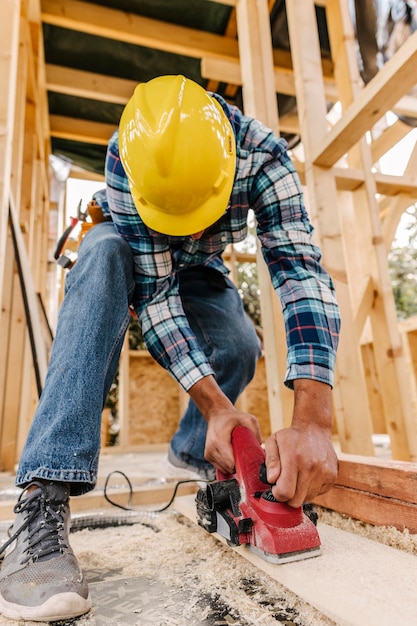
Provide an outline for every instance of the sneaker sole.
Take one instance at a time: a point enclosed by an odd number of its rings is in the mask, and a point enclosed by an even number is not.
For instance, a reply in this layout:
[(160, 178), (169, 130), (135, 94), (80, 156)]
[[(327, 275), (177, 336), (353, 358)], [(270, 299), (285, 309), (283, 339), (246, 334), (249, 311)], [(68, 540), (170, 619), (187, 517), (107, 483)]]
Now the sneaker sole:
[(74, 592), (69, 592), (52, 596), (47, 601), (40, 605), (32, 607), (28, 606), (23, 606), (8, 602), (4, 598), (0, 596), (0, 614), (8, 618), (17, 620), (48, 621), (55, 621), (68, 619), (80, 616), (88, 612), (92, 608), (92, 603), (90, 593), (86, 599)]

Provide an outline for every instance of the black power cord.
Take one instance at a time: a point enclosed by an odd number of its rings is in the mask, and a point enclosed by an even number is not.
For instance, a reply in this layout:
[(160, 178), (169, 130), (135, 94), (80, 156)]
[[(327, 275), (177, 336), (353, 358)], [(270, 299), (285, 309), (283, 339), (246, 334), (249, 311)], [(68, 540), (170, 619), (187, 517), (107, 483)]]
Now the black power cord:
[[(126, 511), (139, 511), (143, 512), (143, 510), (137, 509), (131, 506), (132, 504), (133, 489), (131, 481), (125, 473), (119, 470), (114, 470), (108, 474), (104, 486), (104, 499), (112, 505)], [(124, 506), (114, 501), (109, 497), (107, 492), (109, 480), (115, 474), (119, 474), (125, 478), (129, 488), (129, 492), (128, 506)], [(176, 482), (173, 493), (168, 503), (161, 508), (148, 511), (151, 513), (160, 513), (168, 509), (172, 504), (175, 499), (178, 489), (182, 484), (195, 483), (207, 483), (211, 481), (201, 479), (188, 479), (182, 480)]]

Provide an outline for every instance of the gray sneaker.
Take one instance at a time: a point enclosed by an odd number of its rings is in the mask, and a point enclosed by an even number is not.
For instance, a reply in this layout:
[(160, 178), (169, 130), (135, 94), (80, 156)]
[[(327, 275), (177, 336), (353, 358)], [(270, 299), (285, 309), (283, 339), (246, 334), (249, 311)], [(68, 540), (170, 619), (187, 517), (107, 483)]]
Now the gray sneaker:
[(64, 483), (53, 483), (45, 484), (35, 481), (30, 486), (35, 485), (36, 489), (30, 492), (26, 489), (22, 492), (14, 509), (16, 516), (10, 538), (0, 549), (0, 553), (6, 551), (0, 574), (0, 612), (6, 617), (17, 620), (48, 621), (64, 620), (84, 614), (91, 608), (91, 600), (88, 587), (68, 540), (70, 520), (69, 501), (69, 489)]

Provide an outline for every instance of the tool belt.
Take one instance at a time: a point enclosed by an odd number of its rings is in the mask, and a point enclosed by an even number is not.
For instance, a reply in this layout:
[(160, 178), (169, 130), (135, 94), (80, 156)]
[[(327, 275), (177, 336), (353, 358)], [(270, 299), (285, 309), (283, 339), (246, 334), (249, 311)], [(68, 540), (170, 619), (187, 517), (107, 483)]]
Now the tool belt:
[[(54, 253), (54, 257), (58, 264), (65, 269), (71, 269), (76, 262), (78, 249), (81, 242), (86, 233), (97, 224), (109, 220), (104, 215), (101, 207), (95, 200), (91, 200), (88, 204), (86, 210), (82, 212), (82, 201), (78, 204), (76, 217), (71, 217), (69, 225), (59, 239)], [(70, 238), (71, 233), (81, 222), (81, 228), (78, 234), (77, 238)]]

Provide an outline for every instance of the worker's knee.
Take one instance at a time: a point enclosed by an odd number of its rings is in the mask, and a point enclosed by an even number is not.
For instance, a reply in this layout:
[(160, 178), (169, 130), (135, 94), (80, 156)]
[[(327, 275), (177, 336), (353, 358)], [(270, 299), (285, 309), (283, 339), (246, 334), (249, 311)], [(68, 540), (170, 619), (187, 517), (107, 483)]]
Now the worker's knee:
[(229, 329), (224, 335), (224, 345), (221, 350), (221, 357), (227, 368), (231, 368), (245, 372), (245, 376), (252, 377), (256, 368), (256, 364), (261, 355), (261, 345), (253, 324), (250, 319), (243, 317), (239, 320), (234, 320), (235, 323), (230, 324)]
[(81, 243), (77, 261), (66, 277), (66, 292), (77, 284), (81, 290), (89, 289), (91, 295), (99, 293), (113, 293), (124, 288), (127, 293), (133, 292), (134, 284), (133, 256), (129, 244), (118, 235), (112, 223), (103, 223), (96, 226), (89, 231)]
[(85, 237), (80, 245), (78, 262), (86, 263), (115, 271), (117, 267), (122, 266), (129, 268), (133, 268), (133, 258), (131, 249), (129, 244), (116, 232), (114, 225), (110, 222), (99, 224), (90, 230)]

